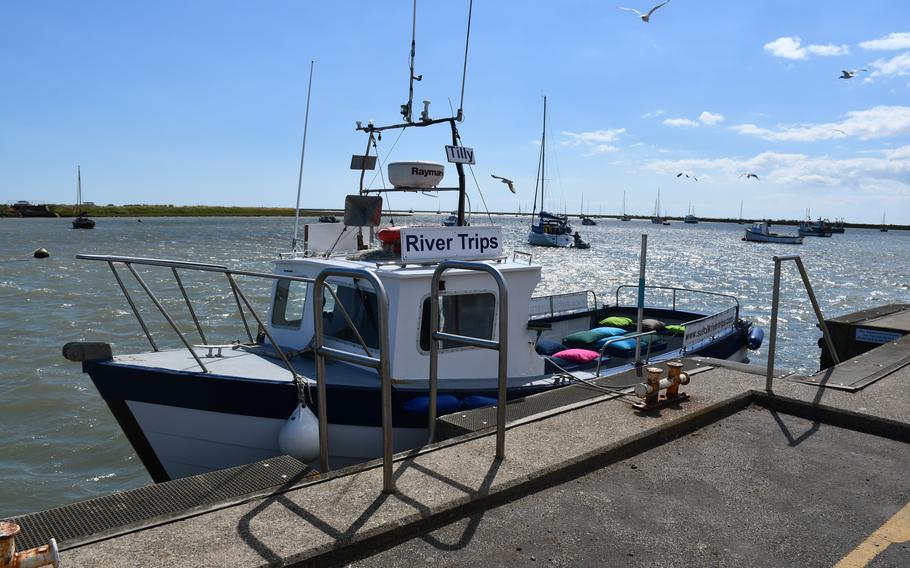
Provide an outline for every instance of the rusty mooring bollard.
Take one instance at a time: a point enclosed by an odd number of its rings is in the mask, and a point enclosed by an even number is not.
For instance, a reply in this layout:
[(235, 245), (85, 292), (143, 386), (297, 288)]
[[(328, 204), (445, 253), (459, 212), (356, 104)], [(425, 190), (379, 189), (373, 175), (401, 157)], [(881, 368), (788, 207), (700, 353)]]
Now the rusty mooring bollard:
[(671, 384), (666, 388), (666, 397), (669, 399), (675, 398), (679, 396), (679, 384), (689, 384), (689, 374), (682, 372), (683, 363), (678, 361), (674, 361), (666, 363), (668, 368), (668, 378)]
[(0, 568), (37, 568), (45, 566), (59, 567), (59, 554), (55, 539), (50, 539), (50, 544), (16, 553), (15, 546), (15, 539), (21, 528), (15, 523), (7, 521), (0, 521)]
[(657, 403), (658, 401), (660, 389), (660, 383), (662, 371), (659, 367), (647, 367), (647, 382), (649, 389), (648, 388), (649, 393), (645, 397), (644, 403), (649, 406)]

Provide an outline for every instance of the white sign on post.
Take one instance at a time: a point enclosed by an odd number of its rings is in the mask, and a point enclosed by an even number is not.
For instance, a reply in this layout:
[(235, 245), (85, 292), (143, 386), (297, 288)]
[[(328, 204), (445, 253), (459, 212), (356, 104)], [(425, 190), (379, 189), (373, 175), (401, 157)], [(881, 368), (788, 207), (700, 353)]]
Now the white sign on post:
[(429, 263), (445, 260), (478, 260), (499, 258), (502, 254), (502, 232), (499, 226), (485, 226), (483, 227), (403, 227), (400, 232), (401, 242), (401, 257), (403, 262)]
[(685, 330), (683, 343), (684, 347), (709, 339), (725, 330), (734, 326), (736, 318), (736, 308), (734, 307), (694, 322), (685, 324)]
[(475, 156), (473, 148), (457, 146), (445, 145), (446, 151), (447, 161), (451, 163), (461, 163), (475, 165)]

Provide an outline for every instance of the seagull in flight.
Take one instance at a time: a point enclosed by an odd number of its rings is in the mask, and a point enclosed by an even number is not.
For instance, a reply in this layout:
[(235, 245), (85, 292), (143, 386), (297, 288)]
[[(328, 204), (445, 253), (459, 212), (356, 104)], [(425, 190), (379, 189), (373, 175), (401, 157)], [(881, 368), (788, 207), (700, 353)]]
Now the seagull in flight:
[(686, 178), (690, 178), (697, 182), (699, 180), (694, 175), (690, 176), (690, 175), (684, 172), (681, 172), (677, 174), (676, 177), (679, 178), (684, 175), (685, 175)]
[(744, 173), (737, 177), (740, 177), (738, 178), (746, 177), (746, 179), (753, 178), (757, 181), (760, 181), (759, 177), (757, 174), (753, 173)]
[(866, 72), (868, 69), (859, 69), (855, 70), (842, 70), (842, 75), (837, 78), (844, 79), (850, 79), (855, 77), (857, 73), (862, 72)]
[(643, 22), (648, 23), (651, 16), (656, 10), (667, 4), (671, 0), (667, 0), (650, 9), (646, 14), (642, 14), (642, 13), (634, 9), (625, 7), (619, 7), (619, 9), (635, 13)]
[(512, 180), (499, 176), (491, 174), (491, 177), (499, 180), (508, 186), (509, 190), (514, 194), (516, 193)]

